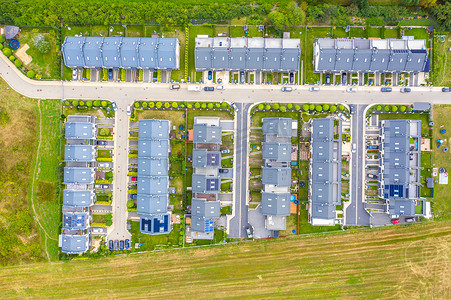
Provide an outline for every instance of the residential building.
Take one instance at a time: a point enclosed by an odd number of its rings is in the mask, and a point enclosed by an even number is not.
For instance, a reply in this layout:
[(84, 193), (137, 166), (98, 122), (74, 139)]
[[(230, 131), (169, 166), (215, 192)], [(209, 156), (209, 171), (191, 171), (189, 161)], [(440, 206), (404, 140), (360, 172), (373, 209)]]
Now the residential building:
[(96, 151), (94, 146), (88, 145), (65, 145), (64, 158), (65, 161), (78, 162), (90, 162), (95, 161), (96, 157)]
[(73, 190), (65, 189), (63, 192), (63, 205), (69, 207), (88, 207), (92, 206), (96, 198), (96, 196), (93, 190)]
[[(336, 206), (341, 204), (341, 166), (342, 156), (341, 119), (326, 118), (322, 119), (311, 119), (311, 136), (312, 134), (310, 149), (311, 155), (309, 169), (310, 180), (309, 183), (309, 222), (315, 226), (334, 226), (337, 222)], [(337, 133), (336, 135), (333, 128), (337, 128)]]
[(246, 71), (269, 72), (296, 72), (299, 70), (301, 49), (299, 39), (262, 38), (262, 37), (247, 38), (239, 37), (234, 38), (224, 37), (211, 37), (200, 35), (195, 38), (195, 66), (197, 71)]
[(61, 247), (63, 252), (67, 254), (81, 254), (85, 252), (89, 249), (89, 241), (90, 243), (89, 235), (85, 234), (87, 235), (60, 235), (59, 238), (59, 247)]
[(387, 206), (386, 211), (391, 218), (420, 216), (424, 216), (426, 206), (425, 199), (421, 197), (420, 191), (421, 185), (420, 179), (421, 173), (421, 120), (406, 120), (399, 119), (395, 120), (384, 120), (380, 121), (380, 166), (379, 197), (385, 199)]
[(65, 138), (68, 139), (72, 139), (89, 140), (96, 139), (97, 133), (97, 127), (95, 123), (87, 122), (66, 122), (65, 127)]
[(98, 69), (102, 68), (113, 69), (121, 68), (128, 69), (171, 70), (180, 69), (180, 42), (175, 38), (144, 38), (122, 37), (99, 37), (67, 36), (62, 46), (63, 59), (66, 66), (73, 69), (82, 68), (94, 68)]
[(341, 38), (337, 39), (323, 38), (319, 38), (314, 41), (313, 54), (314, 72), (330, 72), (334, 73), (347, 72), (429, 72), (429, 61), (426, 40), (396, 39), (367, 39), (357, 38), (347, 39)]
[(94, 168), (84, 167), (65, 167), (64, 170), (64, 183), (67, 184), (84, 184), (86, 185), (93, 184), (95, 179), (95, 173)]

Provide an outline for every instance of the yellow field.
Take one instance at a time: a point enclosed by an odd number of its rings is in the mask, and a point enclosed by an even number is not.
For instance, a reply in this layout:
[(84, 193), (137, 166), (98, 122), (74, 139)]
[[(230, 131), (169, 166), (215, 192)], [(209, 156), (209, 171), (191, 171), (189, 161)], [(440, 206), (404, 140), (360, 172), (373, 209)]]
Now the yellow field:
[(0, 285), (2, 289), (2, 297), (79, 298), (183, 298), (222, 298), (241, 297), (264, 298), (272, 297), (283, 298), (364, 298), (450, 299), (451, 268), (450, 263), (451, 220), (409, 226), (288, 238), (227, 245), (204, 249), (190, 249), (114, 257), (106, 259), (73, 261), (69, 263), (42, 263), (3, 268), (0, 272)]

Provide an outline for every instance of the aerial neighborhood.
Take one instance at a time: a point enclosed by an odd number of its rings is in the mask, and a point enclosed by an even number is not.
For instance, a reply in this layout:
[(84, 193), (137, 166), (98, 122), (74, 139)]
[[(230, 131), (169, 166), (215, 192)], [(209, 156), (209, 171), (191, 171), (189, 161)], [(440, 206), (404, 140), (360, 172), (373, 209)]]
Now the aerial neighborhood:
[[(166, 7), (172, 3), (149, 3), (148, 18), (136, 2), (116, 22), (112, 15), (101, 22), (68, 22), (61, 18), (57, 25), (33, 26), (9, 16), (11, 10), (0, 8), (0, 93), (0, 149), (14, 152), (10, 159), (0, 155), (0, 172), (18, 177), (29, 186), (13, 188), (16, 178), (1, 187), (6, 197), (4, 206), (0, 200), (0, 232), (3, 221), (20, 231), (12, 244), (23, 245), (4, 253), (26, 253), (26, 261), (90, 260), (102, 257), (137, 257), (151, 251), (153, 257), (167, 251), (181, 256), (178, 269), (166, 280), (181, 278), (180, 271), (194, 272), (193, 285), (208, 272), (212, 277), (229, 276), (231, 259), (221, 267), (192, 269), (189, 260), (219, 261), (234, 254), (256, 256), (236, 268), (237, 274), (265, 256), (276, 249), (281, 256), (285, 250), (276, 245), (298, 239), (306, 250), (299, 259), (287, 260), (301, 268), (288, 272), (309, 274), (303, 263), (327, 248), (350, 253), (356, 249), (338, 247), (362, 240), (380, 242), (397, 237), (441, 223), (446, 230), (450, 214), (448, 172), (451, 168), (451, 65), (451, 35), (438, 7), (447, 14), (447, 1), (407, 5), (398, 14), (383, 6), (371, 6), (371, 14), (364, 9), (366, 1), (354, 1), (351, 6), (287, 1), (238, 4), (212, 3), (208, 13), (199, 11), (204, 3), (184, 8), (182, 4), (173, 4), (181, 11), (176, 15)], [(371, 279), (360, 274), (331, 279), (337, 281), (337, 293), (304, 296), (339, 298), (349, 285), (367, 284)], [(424, 251), (415, 241), (428, 242), (430, 231), (405, 246), (404, 261), (392, 264), (396, 270), (405, 270), (396, 264), (417, 264), (410, 251)], [(24, 202), (13, 213), (26, 212), (28, 227), (16, 224), (1, 213), (12, 206), (12, 195)], [(249, 276), (249, 285), (263, 284), (270, 275), (263, 269)], [(25, 247), (29, 244), (43, 250), (39, 259)], [(156, 259), (152, 270), (163, 273), (161, 263), (170, 259)], [(423, 298), (440, 298), (441, 293), (418, 292)], [(225, 285), (222, 296), (248, 297), (256, 294), (228, 294)], [(446, 233), (440, 233), (443, 250), (449, 245)], [(347, 255), (348, 263), (359, 265), (361, 260)], [(94, 15), (102, 11), (93, 11), (82, 2), (80, 6)], [(161, 293), (155, 280), (156, 297), (171, 295)], [(207, 297), (202, 290), (198, 296), (190, 290), (189, 297)], [(281, 294), (284, 287), (276, 286), (281, 297), (301, 294)], [(370, 259), (380, 248), (362, 255)], [(325, 258), (315, 267), (328, 268)], [(399, 276), (410, 282), (410, 272)], [(387, 263), (399, 255), (391, 253)], [(323, 244), (313, 249), (319, 238)], [(286, 249), (299, 249), (299, 243)], [(262, 297), (275, 294), (264, 291)]]

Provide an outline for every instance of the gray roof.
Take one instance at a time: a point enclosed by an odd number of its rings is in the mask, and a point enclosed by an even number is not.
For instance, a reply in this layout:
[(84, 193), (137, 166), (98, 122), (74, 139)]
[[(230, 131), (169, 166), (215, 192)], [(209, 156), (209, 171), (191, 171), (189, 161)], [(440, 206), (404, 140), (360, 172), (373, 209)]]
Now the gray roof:
[(388, 72), (423, 72), (426, 68), (428, 57), (425, 40), (408, 41), (392, 39), (383, 40), (349, 39), (336, 39), (320, 38), (315, 40), (314, 49), (315, 54), (314, 61), (314, 69), (318, 72)]
[(139, 140), (150, 139), (164, 140), (169, 138), (170, 123), (168, 120), (150, 119), (144, 119), (139, 121)]
[(94, 170), (93, 168), (81, 167), (65, 167), (64, 170), (64, 183), (67, 184), (92, 184), (94, 181)]
[(90, 123), (86, 122), (66, 122), (65, 127), (65, 138), (68, 139), (95, 139), (96, 137), (96, 128), (95, 124)]
[(291, 168), (271, 168), (263, 167), (262, 170), (262, 182), (263, 184), (267, 184), (274, 185), (280, 187), (287, 187), (291, 186)]
[(62, 235), (61, 238), (62, 252), (65, 253), (70, 254), (83, 253), (87, 251), (89, 246), (88, 244), (89, 242), (89, 236), (87, 235)]
[(63, 212), (63, 222), (62, 226), (64, 229), (73, 230), (80, 230), (87, 229), (89, 226), (89, 213), (87, 212)]
[(168, 161), (167, 159), (163, 159), (143, 158), (138, 158), (138, 177), (147, 176), (163, 176), (168, 174)]
[(430, 103), (424, 102), (414, 102), (413, 105), (413, 110), (416, 111), (428, 111), (430, 108)]
[(141, 215), (140, 222), (140, 232), (146, 234), (152, 235), (161, 234), (168, 234), (172, 230), (171, 219), (171, 212), (166, 213), (158, 214), (145, 215)]
[(285, 143), (269, 142), (265, 142), (263, 143), (262, 154), (262, 158), (265, 159), (274, 160), (278, 162), (287, 162), (291, 161), (291, 143)]
[(95, 194), (93, 190), (71, 190), (65, 189), (63, 192), (63, 205), (66, 206), (84, 207), (88, 207), (92, 205), (93, 203), (93, 199), (95, 196)]
[(194, 124), (193, 127), (193, 142), (196, 143), (210, 143), (221, 144), (222, 142), (222, 131), (221, 127), (217, 126), (213, 126), (205, 124)]
[(206, 218), (198, 216), (192, 216), (191, 219), (191, 231), (194, 232), (201, 232), (205, 233), (209, 232), (213, 233), (214, 231), (214, 219), (212, 218)]
[(193, 149), (193, 153), (192, 157), (193, 163), (193, 168), (220, 168), (221, 164), (221, 153), (218, 151), (207, 151), (207, 149)]
[(199, 199), (193, 198), (192, 201), (191, 210), (191, 214), (192, 216), (208, 218), (219, 218), (220, 216), (220, 202), (218, 201), (207, 201), (204, 199)]
[(168, 194), (168, 186), (169, 180), (168, 176), (163, 176), (159, 177), (139, 177), (137, 181), (138, 181), (137, 186), (137, 191), (138, 195), (151, 195)]
[(142, 158), (146, 157), (150, 158), (167, 159), (169, 155), (169, 140), (139, 140), (138, 145), (138, 157)]
[(95, 156), (95, 150), (94, 146), (88, 145), (65, 145), (64, 160), (67, 161), (71, 161), (88, 162), (93, 161), (95, 157), (93, 156), (93, 152)]
[(5, 37), (7, 40), (12, 39), (19, 33), (20, 28), (16, 26), (10, 26), (8, 25), (4, 27), (5, 31)]
[(206, 176), (205, 174), (193, 174), (192, 177), (192, 189), (194, 193), (218, 193), (220, 190), (220, 182), (219, 178), (210, 176)]
[(65, 65), (70, 68), (122, 68), (163, 69), (168, 69), (170, 70), (179, 68), (179, 41), (175, 38), (145, 38), (123, 37), (66, 37), (62, 47), (63, 57)]
[(263, 127), (262, 125), (263, 133), (264, 135), (269, 134), (274, 134), (278, 136), (279, 137), (291, 137), (292, 135), (292, 119), (290, 118), (270, 117), (272, 118), (263, 118)]
[(389, 206), (389, 210), (390, 214), (395, 215), (410, 217), (415, 216), (415, 201), (417, 200), (411, 199), (399, 199), (397, 200), (390, 200)]
[(160, 194), (156, 195), (139, 195), (137, 198), (137, 213), (140, 214), (154, 214), (163, 213), (167, 212), (168, 200), (168, 194)]
[(288, 193), (270, 193), (262, 192), (262, 199), (261, 203), (262, 207), (262, 215), (279, 216), (290, 216), (290, 199), (291, 195)]

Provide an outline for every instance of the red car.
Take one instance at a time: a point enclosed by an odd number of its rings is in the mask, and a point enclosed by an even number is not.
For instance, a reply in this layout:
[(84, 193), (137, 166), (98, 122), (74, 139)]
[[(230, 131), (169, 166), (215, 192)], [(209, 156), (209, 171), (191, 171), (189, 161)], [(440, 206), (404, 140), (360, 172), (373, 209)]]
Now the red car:
[(391, 223), (393, 224), (397, 224), (400, 223), (400, 219), (391, 219)]
[(131, 177), (132, 182), (133, 181), (137, 181), (137, 177)]

